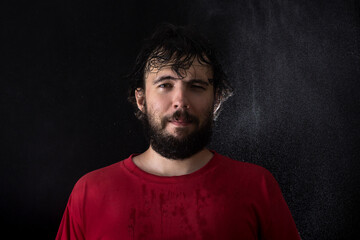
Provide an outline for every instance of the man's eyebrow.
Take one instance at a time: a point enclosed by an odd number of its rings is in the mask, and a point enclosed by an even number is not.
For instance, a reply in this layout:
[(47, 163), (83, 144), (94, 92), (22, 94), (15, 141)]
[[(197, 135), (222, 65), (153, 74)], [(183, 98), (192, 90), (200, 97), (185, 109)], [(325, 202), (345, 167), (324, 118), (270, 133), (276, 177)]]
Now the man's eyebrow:
[[(168, 75), (164, 76), (163, 76), (157, 79), (153, 82), (153, 85), (155, 85), (159, 83), (160, 82), (167, 80), (180, 80), (180, 78), (178, 78)], [(212, 79), (208, 79), (208, 82), (204, 80), (200, 79), (191, 79), (186, 83), (190, 84), (194, 84), (195, 83), (208, 86), (210, 84), (208, 83), (212, 81)]]
[(175, 80), (179, 79), (169, 75), (164, 75), (166, 76), (162, 76), (159, 78), (155, 79), (155, 82), (154, 80), (153, 85), (155, 85), (160, 82), (166, 80)]
[(196, 83), (194, 84), (199, 84), (203, 85), (208, 86), (210, 81), (212, 80), (210, 78), (208, 83), (207, 81), (200, 79), (192, 79), (188, 81), (188, 84), (192, 84)]

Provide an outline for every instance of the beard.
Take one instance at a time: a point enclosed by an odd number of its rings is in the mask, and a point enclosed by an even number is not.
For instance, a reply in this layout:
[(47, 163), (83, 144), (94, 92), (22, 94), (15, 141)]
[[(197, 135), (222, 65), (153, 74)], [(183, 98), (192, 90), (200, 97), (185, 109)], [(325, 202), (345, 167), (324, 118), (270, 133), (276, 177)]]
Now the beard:
[[(147, 113), (143, 122), (145, 130), (146, 136), (148, 139), (153, 150), (165, 158), (176, 160), (182, 160), (188, 158), (201, 151), (207, 145), (208, 145), (211, 139), (213, 123), (213, 112), (211, 108), (207, 113), (203, 123), (200, 127), (198, 118), (188, 113), (187, 111), (181, 110), (176, 111), (172, 116), (166, 116), (162, 118), (160, 124), (156, 124), (152, 116)], [(174, 136), (167, 132), (166, 131), (166, 126), (169, 122), (170, 119), (177, 119), (181, 117), (190, 122), (197, 127), (191, 132), (186, 128), (176, 128), (175, 132), (179, 136)]]

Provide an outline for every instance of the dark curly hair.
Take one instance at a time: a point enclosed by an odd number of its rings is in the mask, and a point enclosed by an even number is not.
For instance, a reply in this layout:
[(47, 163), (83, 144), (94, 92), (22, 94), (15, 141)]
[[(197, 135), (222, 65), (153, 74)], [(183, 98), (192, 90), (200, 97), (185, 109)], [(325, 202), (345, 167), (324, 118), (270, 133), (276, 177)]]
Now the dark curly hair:
[(170, 65), (173, 71), (182, 77), (185, 70), (190, 68), (195, 58), (202, 64), (211, 66), (213, 73), (213, 78), (210, 83), (214, 85), (214, 95), (217, 97), (216, 102), (216, 109), (214, 109), (214, 120), (220, 112), (220, 107), (223, 102), (232, 95), (233, 91), (227, 81), (227, 77), (217, 59), (215, 51), (207, 39), (206, 39), (194, 29), (190, 27), (179, 27), (168, 23), (164, 23), (159, 26), (150, 38), (146, 39), (142, 48), (137, 57), (133, 71), (128, 76), (130, 83), (129, 94), (128, 98), (129, 102), (133, 104), (135, 108), (135, 114), (140, 120), (144, 119), (144, 113), (139, 110), (136, 103), (135, 90), (139, 88), (145, 89), (145, 74), (151, 69), (156, 68), (160, 68), (165, 65)]

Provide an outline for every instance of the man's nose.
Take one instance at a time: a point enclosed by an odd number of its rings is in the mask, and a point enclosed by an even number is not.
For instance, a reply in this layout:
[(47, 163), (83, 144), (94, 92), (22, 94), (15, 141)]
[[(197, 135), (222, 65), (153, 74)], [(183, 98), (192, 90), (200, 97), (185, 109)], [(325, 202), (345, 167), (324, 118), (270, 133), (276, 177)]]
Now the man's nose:
[(188, 108), (190, 107), (189, 102), (189, 100), (186, 91), (187, 90), (182, 87), (179, 87), (179, 88), (175, 90), (174, 95), (173, 102), (173, 106), (175, 109)]

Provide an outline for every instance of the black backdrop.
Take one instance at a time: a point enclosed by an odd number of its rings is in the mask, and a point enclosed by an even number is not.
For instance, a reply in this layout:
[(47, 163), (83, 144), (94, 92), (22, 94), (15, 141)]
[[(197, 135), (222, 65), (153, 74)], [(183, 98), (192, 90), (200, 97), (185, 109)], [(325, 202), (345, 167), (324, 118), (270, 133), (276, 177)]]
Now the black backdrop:
[(239, 160), (256, 163), (269, 169), (278, 181), (291, 210), (303, 240), (359, 239), (360, 218), (357, 206), (360, 202), (359, 189), (359, 147), (355, 143), (359, 136), (359, 117), (360, 9), (359, 1), (279, 1), (217, 1), (213, 0), (175, 1), (59, 1), (1, 3), (1, 56), (4, 61), (1, 65), (1, 214), (1, 231), (11, 232), (13, 239), (25, 236), (37, 239), (54, 239), (70, 192), (77, 179), (87, 172), (116, 162), (146, 148), (140, 125), (132, 114), (132, 107), (126, 102), (127, 83), (122, 77), (131, 67), (142, 40), (161, 22), (196, 25), (222, 53), (221, 60), (237, 93), (226, 104), (217, 122), (211, 147), (220, 153)]

